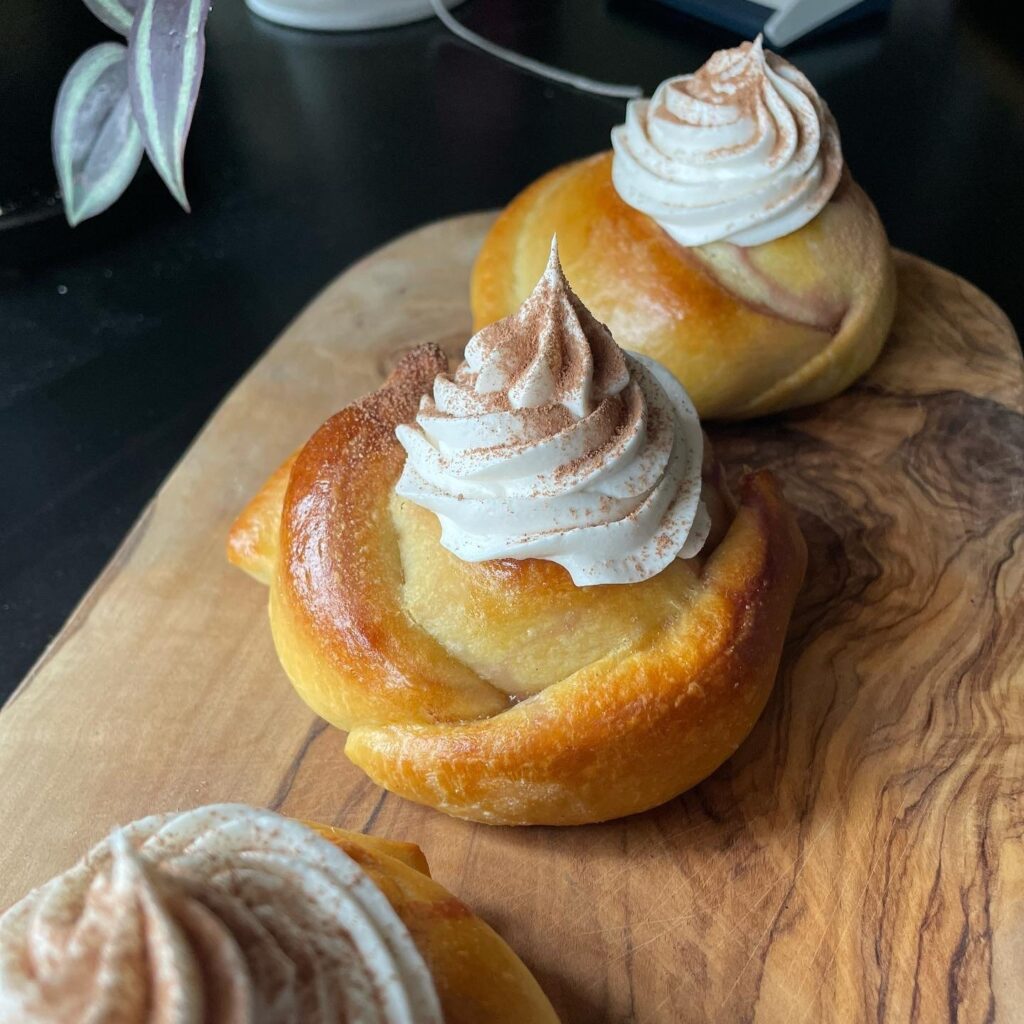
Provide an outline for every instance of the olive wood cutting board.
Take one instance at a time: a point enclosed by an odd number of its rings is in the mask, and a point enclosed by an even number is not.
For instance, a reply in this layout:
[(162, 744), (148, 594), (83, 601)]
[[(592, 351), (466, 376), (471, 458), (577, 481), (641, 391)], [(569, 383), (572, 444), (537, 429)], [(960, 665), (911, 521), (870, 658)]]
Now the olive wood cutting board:
[(532, 968), (565, 1022), (1019, 1021), (1024, 1018), (1024, 377), (1013, 328), (991, 301), (966, 282), (913, 256), (898, 255), (900, 301), (894, 333), (879, 363), (861, 383), (819, 408), (710, 431), (726, 466), (774, 468), (799, 511), (811, 558), (775, 691), (756, 729), (734, 757), (698, 788), (654, 811), (597, 827), (508, 829), (468, 824), (386, 795), (344, 759), (344, 736), (315, 718), (293, 692), (277, 663), (267, 625), (265, 589), (225, 562), (228, 524), (265, 477), (333, 411), (375, 387), (403, 349), (432, 339), (455, 357), (469, 334), (468, 274), (491, 214), (477, 214), (434, 224), (399, 239), (348, 270), (310, 305), (229, 396), (143, 514), (123, 545), (0, 716), (0, 908), (70, 864), (111, 827), (151, 812), (217, 801), (245, 801), (293, 815), (420, 843), (436, 876), (497, 928)]

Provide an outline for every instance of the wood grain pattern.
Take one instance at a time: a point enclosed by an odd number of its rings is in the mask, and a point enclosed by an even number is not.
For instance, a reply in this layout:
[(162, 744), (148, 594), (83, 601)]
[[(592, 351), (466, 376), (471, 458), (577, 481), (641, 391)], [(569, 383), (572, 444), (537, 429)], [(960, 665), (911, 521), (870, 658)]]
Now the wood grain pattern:
[(226, 401), (153, 502), (57, 639), (0, 715), (0, 814), (6, 833), (0, 856), (0, 907), (70, 863), (111, 826), (153, 811), (228, 799), (268, 805), (290, 814), (421, 843), (437, 877), (499, 929), (534, 970), (566, 1022), (757, 1021), (1011, 1021), (1024, 1019), (1024, 609), (1024, 374), (1011, 327), (990, 301), (964, 281), (910, 256), (899, 257), (901, 299), (894, 335), (880, 363), (863, 383), (823, 407), (713, 432), (727, 465), (772, 466), (801, 510), (812, 559), (776, 691), (748, 743), (704, 785), (658, 810), (617, 823), (565, 830), (489, 828), (452, 820), (378, 791), (343, 758), (343, 736), (312, 718), (277, 667), (266, 622), (264, 589), (224, 563), (224, 536), (231, 519), (265, 476), (334, 409), (375, 386), (398, 351), (434, 339), (456, 355), (468, 332), (467, 273), (490, 216), (473, 215), (427, 227), (389, 246), (341, 276), (296, 322)]

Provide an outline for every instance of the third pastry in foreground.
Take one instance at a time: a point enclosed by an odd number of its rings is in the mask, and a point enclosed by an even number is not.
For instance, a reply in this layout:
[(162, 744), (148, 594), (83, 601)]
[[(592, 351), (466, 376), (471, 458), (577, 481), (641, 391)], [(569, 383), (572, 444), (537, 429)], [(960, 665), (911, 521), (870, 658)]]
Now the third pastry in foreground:
[(349, 733), (345, 753), (380, 785), (451, 814), (487, 822), (573, 824), (623, 816), (661, 803), (703, 779), (734, 751), (753, 726), (770, 692), (807, 555), (794, 515), (770, 473), (746, 476), (735, 505), (685, 390), (654, 360), (625, 353), (571, 291), (552, 248), (547, 269), (518, 313), (474, 335), (454, 374), (438, 349), (424, 346), (405, 358), (382, 389), (333, 416), (267, 484), (231, 528), (228, 558), (270, 586), (270, 620), (278, 656), (299, 693), (317, 713)]
[(306, 826), (273, 813), (243, 805), (224, 804), (144, 818), (114, 832), (71, 869), (30, 893), (0, 917), (0, 1024), (482, 1024), (558, 1024), (554, 1012), (525, 966), (486, 924), (430, 878), (418, 847), (324, 826)]
[(685, 385), (702, 417), (740, 419), (819, 401), (838, 393), (864, 372), (877, 357), (891, 326), (895, 302), (895, 276), (889, 245), (874, 206), (845, 169), (835, 120), (808, 80), (786, 60), (762, 49), (761, 40), (715, 54), (697, 73), (663, 81), (650, 100), (630, 101), (625, 123), (612, 131), (613, 150), (557, 168), (527, 188), (501, 214), (484, 243), (473, 274), (471, 296), (477, 330), (516, 311), (544, 266), (549, 238), (557, 232), (563, 266), (583, 302), (610, 327), (619, 344), (658, 359)]

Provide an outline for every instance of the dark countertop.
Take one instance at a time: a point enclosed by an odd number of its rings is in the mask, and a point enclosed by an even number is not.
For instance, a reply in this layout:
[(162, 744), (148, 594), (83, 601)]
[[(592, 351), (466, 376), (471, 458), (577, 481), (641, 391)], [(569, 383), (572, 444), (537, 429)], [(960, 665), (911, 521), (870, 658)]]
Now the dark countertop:
[[(317, 35), (276, 28), (250, 15), (239, 0), (218, 0), (209, 21), (207, 68), (185, 164), (193, 215), (180, 212), (147, 165), (115, 208), (71, 231), (55, 205), (48, 130), (55, 93), (67, 68), (89, 44), (113, 37), (79, 4), (8, 0), (0, 90), (5, 138), (0, 173), (0, 439), (0, 697), (10, 691), (52, 637), (219, 400), (310, 297), (356, 258), (410, 228), (451, 214), (501, 205), (528, 182), (557, 163), (603, 148), (624, 107), (533, 78), (454, 41), (435, 21), (371, 34)], [(1024, 313), (1017, 241), (1024, 236), (1024, 64), (1002, 4), (896, 0), (890, 16), (795, 46), (787, 54), (809, 75), (838, 117), (847, 162), (878, 206), (893, 243), (957, 271), (1000, 301), (1019, 329)], [(695, 67), (734, 36), (636, 2), (601, 3), (596, 0), (468, 0), (457, 16), (493, 40), (586, 75), (653, 88), (662, 78)]]

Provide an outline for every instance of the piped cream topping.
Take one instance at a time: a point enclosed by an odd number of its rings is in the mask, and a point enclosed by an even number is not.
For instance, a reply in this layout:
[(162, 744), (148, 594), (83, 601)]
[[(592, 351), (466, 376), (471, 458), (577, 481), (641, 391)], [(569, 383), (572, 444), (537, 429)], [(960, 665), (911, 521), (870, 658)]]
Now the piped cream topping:
[(273, 813), (241, 805), (214, 805), (182, 813), (147, 817), (113, 833), (75, 866), (25, 897), (0, 917), (0, 1020), (30, 1024), (297, 1024), (441, 1024), (442, 1016), (432, 978), (408, 931), (382, 893), (353, 859), (310, 829)]
[(436, 513), (441, 524), (441, 545), (469, 562), (502, 558), (545, 558), (566, 567), (576, 585), (637, 582), (655, 575), (677, 557), (692, 557), (703, 545), (711, 524), (700, 498), (703, 437), (697, 414), (683, 388), (667, 370), (647, 357), (624, 353), (568, 286), (553, 243), (546, 271), (517, 313), (476, 333), (466, 346), (465, 360), (452, 375), (437, 376), (431, 396), (423, 396), (415, 424), (401, 425), (396, 432), (408, 455), (396, 494)]
[(721, 240), (743, 246), (757, 245), (793, 232), (811, 220), (824, 207), (839, 182), (843, 164), (839, 133), (833, 117), (807, 78), (787, 61), (764, 48), (760, 36), (753, 42), (715, 53), (699, 71), (663, 81), (650, 100), (630, 101), (625, 124), (613, 129), (613, 183), (623, 201), (654, 218), (679, 244), (693, 247)]

